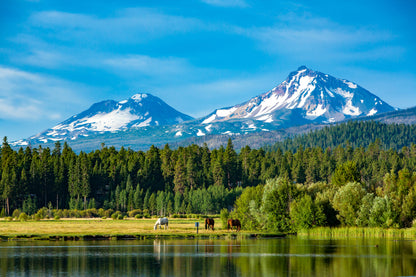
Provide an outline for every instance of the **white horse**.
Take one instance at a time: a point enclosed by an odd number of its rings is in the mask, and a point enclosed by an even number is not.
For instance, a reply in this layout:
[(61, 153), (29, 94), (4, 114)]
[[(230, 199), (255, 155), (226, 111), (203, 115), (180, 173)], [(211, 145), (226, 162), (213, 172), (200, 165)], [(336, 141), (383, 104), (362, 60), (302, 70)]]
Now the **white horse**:
[(164, 217), (165, 218), (159, 218), (156, 222), (154, 226), (154, 231), (155, 229), (156, 231), (158, 224), (160, 229), (161, 229), (161, 225), (164, 225), (164, 229), (166, 229), (167, 228), (168, 230), (168, 218)]

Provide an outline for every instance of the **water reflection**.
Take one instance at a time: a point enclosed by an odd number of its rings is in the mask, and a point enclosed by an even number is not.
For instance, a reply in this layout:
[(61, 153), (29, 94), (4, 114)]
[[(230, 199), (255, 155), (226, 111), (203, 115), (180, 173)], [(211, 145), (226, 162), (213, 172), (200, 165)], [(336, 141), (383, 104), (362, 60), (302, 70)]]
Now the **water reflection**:
[(291, 238), (283, 239), (235, 240), (181, 240), (113, 241), (61, 242), (0, 242), (0, 276), (40, 275), (47, 276), (126, 276), (130, 275), (149, 276), (310, 276), (400, 276), (416, 274), (416, 245), (415, 241), (396, 240), (310, 240)]

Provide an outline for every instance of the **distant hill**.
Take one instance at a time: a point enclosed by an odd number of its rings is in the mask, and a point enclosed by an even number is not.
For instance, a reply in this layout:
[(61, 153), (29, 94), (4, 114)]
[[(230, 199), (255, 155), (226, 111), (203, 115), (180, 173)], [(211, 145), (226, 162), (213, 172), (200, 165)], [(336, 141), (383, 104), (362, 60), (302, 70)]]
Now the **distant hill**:
[(400, 149), (405, 146), (411, 146), (411, 144), (416, 144), (416, 125), (402, 124), (388, 124), (373, 120), (369, 121), (350, 121), (330, 126), (325, 126), (318, 130), (305, 134), (300, 135), (277, 142), (272, 145), (263, 147), (264, 149), (274, 151), (278, 149), (296, 151), (301, 144), (304, 148), (309, 147), (334, 148), (338, 146), (350, 146), (354, 148), (359, 147), (368, 147), (371, 143), (378, 142), (383, 149)]
[[(412, 108), (388, 112), (382, 114), (371, 116), (364, 118), (364, 120), (370, 120), (379, 121), (385, 123), (392, 123), (401, 124), (399, 123), (408, 124), (416, 124), (416, 107), (412, 107)], [(360, 120), (360, 117), (356, 119)]]

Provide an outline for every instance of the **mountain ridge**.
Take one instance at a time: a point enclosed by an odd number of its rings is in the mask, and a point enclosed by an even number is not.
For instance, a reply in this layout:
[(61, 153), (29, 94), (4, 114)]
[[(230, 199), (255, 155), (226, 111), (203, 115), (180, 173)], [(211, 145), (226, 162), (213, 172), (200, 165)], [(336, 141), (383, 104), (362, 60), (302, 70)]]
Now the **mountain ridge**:
[(39, 134), (24, 140), (13, 142), (14, 146), (31, 145), (65, 140), (70, 141), (80, 140), (84, 143), (93, 142), (98, 148), (101, 140), (107, 140), (119, 145), (123, 145), (123, 139), (127, 146), (138, 149), (152, 144), (175, 143), (182, 141), (192, 141), (199, 137), (221, 135), (231, 136), (235, 135), (243, 137), (251, 133), (277, 131), (298, 126), (315, 125), (323, 125), (358, 118), (363, 118), (397, 110), (375, 95), (353, 82), (309, 69), (305, 66), (301, 66), (295, 71), (291, 72), (285, 80), (267, 92), (256, 96), (240, 104), (224, 108), (220, 108), (204, 117), (194, 119), (174, 109), (157, 97), (150, 94), (135, 94), (129, 99), (120, 101), (106, 100), (94, 104), (88, 109)]

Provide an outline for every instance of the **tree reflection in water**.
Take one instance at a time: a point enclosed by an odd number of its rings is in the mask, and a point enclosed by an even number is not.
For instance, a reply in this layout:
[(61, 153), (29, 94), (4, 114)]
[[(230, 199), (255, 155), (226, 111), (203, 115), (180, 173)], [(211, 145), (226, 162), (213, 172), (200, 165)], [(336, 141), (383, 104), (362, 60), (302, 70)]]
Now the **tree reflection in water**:
[(381, 239), (375, 240), (356, 239), (342, 240), (313, 240), (294, 238), (268, 239), (197, 240), (193, 239), (183, 240), (107, 241), (63, 242), (0, 242), (0, 276), (27, 275), (79, 276), (126, 275), (155, 276), (236, 276), (314, 276), (318, 275), (329, 276), (399, 276), (416, 274), (416, 245), (415, 241)]

